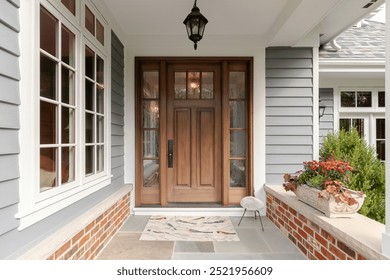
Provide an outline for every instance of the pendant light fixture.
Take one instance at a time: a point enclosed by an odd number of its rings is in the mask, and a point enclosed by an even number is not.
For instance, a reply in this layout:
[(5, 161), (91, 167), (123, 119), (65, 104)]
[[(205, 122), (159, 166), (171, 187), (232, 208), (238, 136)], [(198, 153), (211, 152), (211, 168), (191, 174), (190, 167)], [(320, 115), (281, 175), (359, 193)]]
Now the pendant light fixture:
[(189, 13), (183, 23), (186, 25), (187, 33), (190, 40), (194, 42), (194, 48), (196, 51), (197, 47), (197, 42), (201, 40), (203, 36), (205, 28), (205, 26), (208, 22), (208, 20), (201, 14), (199, 9), (196, 5), (198, 0), (194, 0), (194, 4), (190, 14)]

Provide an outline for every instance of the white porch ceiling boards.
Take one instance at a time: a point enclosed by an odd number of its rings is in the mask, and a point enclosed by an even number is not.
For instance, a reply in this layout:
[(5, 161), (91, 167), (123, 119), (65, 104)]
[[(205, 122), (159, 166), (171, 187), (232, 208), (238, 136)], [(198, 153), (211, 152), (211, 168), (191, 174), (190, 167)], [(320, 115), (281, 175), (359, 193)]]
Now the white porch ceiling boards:
[[(294, 46), (312, 32), (322, 36), (321, 43), (331, 39), (353, 24), (369, 12), (380, 6), (385, 0), (379, 0), (366, 10), (362, 8), (372, 0), (230, 0), (198, 0), (198, 6), (209, 22), (206, 27), (205, 36), (238, 36), (257, 36), (264, 40), (267, 46)], [(131, 36), (141, 35), (146, 36), (183, 36), (185, 32), (183, 21), (193, 6), (194, 0), (92, 0), (96, 2), (104, 2), (126, 35)]]

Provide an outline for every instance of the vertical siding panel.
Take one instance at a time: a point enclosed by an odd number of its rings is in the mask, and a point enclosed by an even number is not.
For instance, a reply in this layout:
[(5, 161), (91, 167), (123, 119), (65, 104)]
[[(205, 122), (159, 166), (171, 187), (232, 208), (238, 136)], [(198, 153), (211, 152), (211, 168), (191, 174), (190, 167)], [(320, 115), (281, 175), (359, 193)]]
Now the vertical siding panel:
[(18, 212), (17, 204), (19, 201), (18, 182), (19, 174), (19, 129), (20, 125), (19, 116), (19, 110), (20, 96), (18, 82), (20, 80), (19, 61), (19, 43), (18, 39), (19, 23), (19, 1), (11, 1), (1, 0), (0, 3), (0, 222), (0, 238), (4, 234), (18, 227), (18, 222), (14, 215)]
[(111, 145), (112, 147), (111, 162), (112, 186), (116, 187), (124, 184), (124, 47), (113, 31), (112, 33), (111, 53), (112, 65), (111, 63), (112, 82), (111, 95), (112, 93), (111, 104), (111, 138), (112, 140)]
[(313, 159), (313, 53), (311, 48), (268, 48), (266, 52), (266, 166), (266, 182), (278, 184), (282, 183), (283, 179), (283, 174), (287, 172), (295, 172), (302, 168), (302, 161)]

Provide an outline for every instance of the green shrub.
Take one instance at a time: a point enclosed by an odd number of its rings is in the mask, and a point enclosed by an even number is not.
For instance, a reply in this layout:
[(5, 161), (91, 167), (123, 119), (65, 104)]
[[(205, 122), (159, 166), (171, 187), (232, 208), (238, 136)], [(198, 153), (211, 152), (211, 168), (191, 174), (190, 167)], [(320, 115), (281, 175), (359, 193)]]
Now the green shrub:
[(320, 156), (322, 160), (327, 160), (332, 158), (338, 160), (347, 161), (354, 169), (350, 178), (349, 188), (356, 190), (363, 191), (366, 195), (365, 201), (359, 213), (382, 223), (385, 223), (385, 165), (377, 158), (375, 150), (370, 146), (361, 138), (355, 129), (349, 132), (343, 131), (328, 134), (324, 139), (323, 145), (320, 150)]

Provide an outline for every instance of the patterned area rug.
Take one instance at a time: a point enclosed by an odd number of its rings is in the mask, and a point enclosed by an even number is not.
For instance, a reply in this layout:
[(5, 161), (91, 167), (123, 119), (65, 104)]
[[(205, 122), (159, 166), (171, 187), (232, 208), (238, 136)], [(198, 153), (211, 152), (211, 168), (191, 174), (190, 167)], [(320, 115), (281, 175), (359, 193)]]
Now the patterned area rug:
[(149, 220), (139, 240), (156, 241), (240, 241), (238, 236), (233, 226), (229, 217), (206, 216), (196, 217), (170, 216), (152, 216)]

